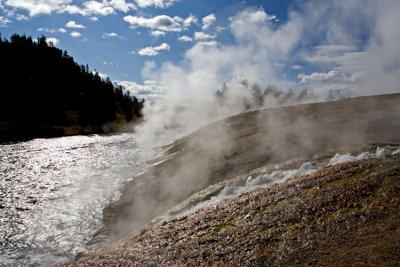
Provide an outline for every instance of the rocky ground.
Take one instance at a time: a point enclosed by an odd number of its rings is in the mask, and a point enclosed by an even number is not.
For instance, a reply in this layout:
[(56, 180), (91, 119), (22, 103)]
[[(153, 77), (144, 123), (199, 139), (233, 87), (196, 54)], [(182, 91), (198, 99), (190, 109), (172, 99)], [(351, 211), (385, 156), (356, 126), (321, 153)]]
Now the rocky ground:
[(237, 198), (220, 203), (198, 211), (193, 214), (172, 219), (146, 227), (122, 243), (106, 250), (94, 252), (67, 266), (304, 266), (308, 265), (321, 266), (400, 266), (400, 156), (393, 156), (385, 159), (364, 160), (327, 167), (311, 175), (295, 178), (285, 183), (247, 193)]
[(244, 177), (261, 167), (288, 161), (301, 162), (317, 154), (332, 153), (366, 144), (400, 141), (400, 94), (352, 99), (327, 103), (318, 103), (257, 111), (238, 115), (210, 125), (174, 143), (142, 174), (123, 187), (121, 191), (121, 198), (104, 209), (104, 226), (96, 235), (90, 245), (91, 249), (103, 247), (86, 255), (69, 266), (281, 266), (309, 265), (344, 266), (399, 266), (400, 258), (400, 207), (400, 161), (397, 157), (383, 159), (367, 160), (327, 167), (309, 176), (299, 177), (267, 189), (260, 189), (237, 198), (199, 211), (192, 215), (159, 223), (149, 224), (151, 220), (204, 189), (222, 182), (235, 177)]

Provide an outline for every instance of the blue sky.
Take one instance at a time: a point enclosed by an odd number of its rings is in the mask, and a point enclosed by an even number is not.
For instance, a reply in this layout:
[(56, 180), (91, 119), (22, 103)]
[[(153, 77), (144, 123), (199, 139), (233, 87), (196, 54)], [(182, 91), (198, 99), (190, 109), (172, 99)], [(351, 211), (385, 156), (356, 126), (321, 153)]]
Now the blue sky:
[(224, 82), (233, 84), (244, 79), (264, 86), (271, 84), (284, 88), (311, 89), (326, 93), (331, 90), (353, 90), (361, 94), (372, 94), (398, 91), (400, 76), (400, 32), (399, 27), (400, 1), (394, 0), (328, 0), (324, 1), (268, 0), (116, 0), (0, 0), (0, 33), (8, 39), (12, 33), (24, 34), (36, 37), (44, 34), (61, 49), (66, 50), (81, 64), (89, 64), (90, 68), (119, 82), (137, 94), (146, 95), (163, 93), (164, 87), (172, 87), (177, 91), (189, 90), (195, 97), (201, 92), (213, 90)]

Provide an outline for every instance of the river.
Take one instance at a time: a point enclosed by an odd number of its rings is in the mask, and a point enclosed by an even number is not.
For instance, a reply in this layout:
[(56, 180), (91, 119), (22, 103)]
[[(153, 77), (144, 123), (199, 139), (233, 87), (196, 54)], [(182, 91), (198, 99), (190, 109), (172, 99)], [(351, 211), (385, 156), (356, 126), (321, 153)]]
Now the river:
[(126, 133), (118, 135), (106, 136), (78, 136), (47, 139), (35, 139), (30, 141), (4, 145), (0, 146), (0, 266), (46, 266), (71, 260), (80, 252), (84, 251), (86, 244), (102, 223), (102, 210), (109, 202), (118, 197), (118, 189), (121, 184), (129, 180), (143, 168), (144, 163), (147, 158), (137, 145), (135, 135)]

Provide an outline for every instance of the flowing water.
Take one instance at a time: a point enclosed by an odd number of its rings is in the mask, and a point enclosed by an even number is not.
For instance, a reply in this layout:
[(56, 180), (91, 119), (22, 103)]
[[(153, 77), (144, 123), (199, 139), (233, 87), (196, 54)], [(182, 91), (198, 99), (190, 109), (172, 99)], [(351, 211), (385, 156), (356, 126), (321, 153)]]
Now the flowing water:
[(278, 183), (282, 183), (292, 178), (304, 176), (315, 172), (325, 167), (347, 162), (351, 162), (369, 159), (382, 159), (389, 158), (400, 155), (400, 147), (397, 145), (386, 145), (388, 146), (377, 147), (375, 151), (366, 151), (357, 155), (345, 154), (336, 154), (331, 158), (327, 158), (315, 161), (307, 161), (293, 169), (281, 169), (277, 167), (270, 170), (261, 175), (255, 176), (256, 177), (249, 176), (243, 185), (235, 186), (223, 186), (219, 193), (204, 201), (200, 202), (195, 205), (183, 210), (179, 213), (172, 215), (172, 218), (186, 216), (199, 210), (218, 203), (227, 200), (237, 197), (245, 193), (250, 192), (259, 188), (263, 188), (271, 186)]
[(0, 266), (46, 266), (67, 261), (73, 259), (76, 254), (84, 250), (85, 244), (101, 225), (102, 217), (102, 210), (112, 199), (117, 197), (118, 187), (124, 182), (130, 179), (141, 169), (145, 159), (144, 153), (138, 149), (134, 133), (109, 136), (79, 136), (48, 139), (37, 139), (26, 142), (4, 145), (0, 145)]

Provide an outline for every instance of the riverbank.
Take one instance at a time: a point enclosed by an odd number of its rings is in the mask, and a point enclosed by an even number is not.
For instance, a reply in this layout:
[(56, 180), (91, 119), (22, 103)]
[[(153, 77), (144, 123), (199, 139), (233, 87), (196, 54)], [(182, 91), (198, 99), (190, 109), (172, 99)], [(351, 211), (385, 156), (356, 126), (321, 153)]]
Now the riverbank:
[(42, 125), (37, 125), (28, 127), (14, 124), (14, 125), (7, 122), (0, 122), (0, 144), (14, 143), (31, 140), (37, 138), (48, 138), (72, 136), (100, 134), (112, 134), (128, 132), (132, 132), (135, 126), (142, 122), (142, 118), (136, 118), (132, 121), (128, 122), (122, 118), (117, 122), (111, 122), (102, 126), (93, 125), (83, 126), (77, 124), (68, 126)]

